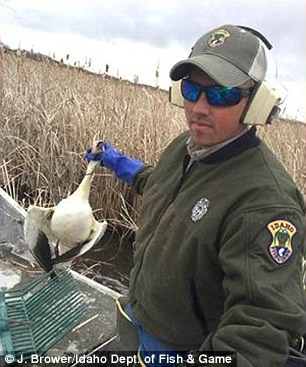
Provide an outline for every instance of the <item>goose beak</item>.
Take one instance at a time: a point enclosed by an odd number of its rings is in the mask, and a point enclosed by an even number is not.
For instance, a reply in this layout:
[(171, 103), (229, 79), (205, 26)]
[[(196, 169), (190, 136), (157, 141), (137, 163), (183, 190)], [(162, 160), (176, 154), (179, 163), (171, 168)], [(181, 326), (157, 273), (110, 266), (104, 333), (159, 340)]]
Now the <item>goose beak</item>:
[(104, 140), (97, 140), (93, 142), (92, 149), (92, 153), (96, 153), (101, 152), (104, 150), (103, 141)]
[(103, 141), (98, 141), (96, 145), (97, 150), (99, 150), (103, 151), (104, 150)]

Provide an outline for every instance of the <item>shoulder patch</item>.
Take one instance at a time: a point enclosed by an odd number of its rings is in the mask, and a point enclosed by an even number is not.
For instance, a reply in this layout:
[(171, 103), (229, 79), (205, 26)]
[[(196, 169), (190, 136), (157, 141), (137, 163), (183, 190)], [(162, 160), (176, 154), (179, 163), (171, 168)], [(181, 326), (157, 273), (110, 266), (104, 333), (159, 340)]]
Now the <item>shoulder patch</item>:
[(268, 248), (269, 253), (274, 261), (278, 264), (282, 264), (286, 262), (291, 256), (293, 252), (292, 245), (292, 239), (297, 231), (296, 227), (288, 221), (284, 220), (276, 220), (266, 225), (272, 236), (272, 241)]

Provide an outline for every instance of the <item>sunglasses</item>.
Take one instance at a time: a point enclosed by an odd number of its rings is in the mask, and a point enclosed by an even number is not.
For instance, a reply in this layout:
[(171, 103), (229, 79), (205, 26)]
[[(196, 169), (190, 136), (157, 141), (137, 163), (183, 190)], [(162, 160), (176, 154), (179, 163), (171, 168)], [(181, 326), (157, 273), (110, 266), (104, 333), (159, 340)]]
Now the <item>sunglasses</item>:
[(255, 88), (249, 88), (229, 87), (216, 85), (210, 86), (203, 86), (196, 83), (188, 79), (183, 79), (181, 83), (181, 92), (183, 96), (187, 101), (194, 102), (198, 101), (202, 92), (204, 92), (207, 100), (210, 105), (215, 106), (225, 107), (237, 105), (243, 98), (251, 95), (254, 89)]

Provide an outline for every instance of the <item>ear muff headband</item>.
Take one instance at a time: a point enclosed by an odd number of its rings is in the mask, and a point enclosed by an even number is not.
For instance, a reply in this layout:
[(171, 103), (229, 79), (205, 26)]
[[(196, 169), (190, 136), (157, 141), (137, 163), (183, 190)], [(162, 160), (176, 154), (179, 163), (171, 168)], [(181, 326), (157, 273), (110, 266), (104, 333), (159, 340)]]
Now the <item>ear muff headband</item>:
[(270, 51), (273, 47), (272, 45), (264, 35), (258, 31), (252, 28), (244, 26), (237, 25), (237, 27), (238, 27), (247, 31), (251, 33), (260, 39), (265, 45)]

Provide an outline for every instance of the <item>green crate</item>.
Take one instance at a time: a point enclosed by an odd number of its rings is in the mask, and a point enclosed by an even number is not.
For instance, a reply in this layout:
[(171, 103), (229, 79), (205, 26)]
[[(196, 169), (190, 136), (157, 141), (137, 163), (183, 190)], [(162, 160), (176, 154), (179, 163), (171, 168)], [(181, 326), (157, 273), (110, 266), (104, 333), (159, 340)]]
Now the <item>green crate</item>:
[(4, 290), (0, 289), (0, 337), (1, 337), (4, 355), (11, 354), (16, 359), (22, 356), (25, 360), (30, 359), (32, 354), (41, 355), (45, 353), (83, 320), (86, 315), (87, 306), (84, 297), (78, 288), (76, 281), (68, 269), (59, 273), (54, 277), (50, 279), (50, 274), (46, 273), (41, 276), (22, 289)]

